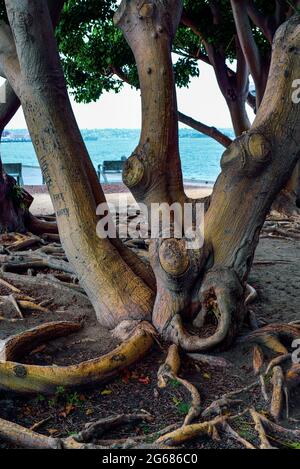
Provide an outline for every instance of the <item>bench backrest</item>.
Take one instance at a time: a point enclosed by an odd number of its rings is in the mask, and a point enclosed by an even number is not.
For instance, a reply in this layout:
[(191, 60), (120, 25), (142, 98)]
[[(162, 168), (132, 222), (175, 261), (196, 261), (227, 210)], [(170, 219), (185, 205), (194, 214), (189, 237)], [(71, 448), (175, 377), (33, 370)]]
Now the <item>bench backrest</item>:
[(121, 172), (123, 169), (124, 165), (126, 161), (124, 160), (120, 161), (104, 161), (103, 164), (103, 171), (106, 172), (113, 171), (117, 171)]
[(10, 163), (6, 164), (7, 163), (3, 164), (3, 168), (6, 173), (10, 175), (13, 174), (23, 175), (22, 174), (22, 164), (18, 163)]

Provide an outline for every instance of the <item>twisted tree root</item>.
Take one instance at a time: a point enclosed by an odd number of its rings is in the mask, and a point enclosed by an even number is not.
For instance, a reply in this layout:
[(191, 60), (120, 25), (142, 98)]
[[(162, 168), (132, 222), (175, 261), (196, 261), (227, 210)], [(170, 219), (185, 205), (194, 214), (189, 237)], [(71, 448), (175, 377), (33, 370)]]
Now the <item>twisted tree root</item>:
[(201, 435), (211, 436), (217, 426), (224, 423), (229, 417), (223, 416), (222, 417), (218, 417), (210, 421), (182, 426), (174, 431), (158, 438), (156, 442), (158, 444), (162, 444), (170, 446), (177, 446), (185, 442), (196, 438)]
[(300, 338), (300, 329), (298, 325), (284, 324), (279, 323), (277, 324), (270, 324), (252, 332), (249, 334), (238, 339), (238, 343), (258, 343), (263, 345), (273, 351), (282, 354), (286, 355), (288, 352), (287, 348), (281, 343), (280, 339), (283, 338), (288, 339), (292, 341)]
[(249, 442), (238, 434), (228, 423), (229, 422), (223, 422), (222, 427), (223, 430), (229, 437), (234, 439), (240, 443), (247, 449), (256, 449), (256, 447)]
[[(56, 438), (44, 436), (17, 424), (0, 419), (0, 438), (3, 440), (13, 444), (19, 448), (34, 449), (58, 449), (62, 450), (79, 449), (107, 449), (107, 446), (91, 444), (92, 443), (81, 443), (76, 441), (74, 437), (62, 438)], [(134, 448), (139, 449), (156, 449), (157, 445), (141, 443), (137, 443), (133, 441)], [(111, 448), (115, 449), (119, 447), (121, 449), (126, 447), (125, 443), (118, 444), (116, 439), (116, 442), (112, 441)], [(168, 449), (165, 445), (159, 445), (160, 449)]]
[(18, 255), (0, 255), (1, 268), (2, 272), (13, 272), (25, 271), (30, 268), (41, 269), (48, 268), (61, 271), (72, 274), (74, 273), (73, 269), (69, 263), (61, 259), (51, 256), (40, 251), (29, 252), (25, 251), (21, 253), (18, 253)]
[(0, 362), (14, 361), (20, 359), (25, 355), (36, 348), (39, 345), (47, 341), (68, 335), (78, 331), (82, 328), (83, 324), (78, 322), (59, 321), (61, 322), (54, 322), (41, 325), (11, 337), (5, 340), (0, 340)]
[(258, 433), (261, 443), (260, 448), (263, 449), (274, 449), (274, 448), (270, 443), (267, 437), (262, 421), (261, 415), (253, 409), (250, 409), (250, 413), (253, 420), (255, 424), (255, 428)]
[(177, 381), (182, 385), (190, 392), (192, 399), (192, 403), (188, 413), (185, 418), (183, 425), (188, 425), (195, 419), (200, 415), (201, 399), (198, 391), (195, 386), (186, 380), (178, 377), (178, 373), (180, 368), (180, 358), (178, 348), (177, 346), (173, 344), (169, 348), (168, 354), (165, 362), (160, 368), (158, 372), (158, 386), (162, 388), (166, 387), (168, 379), (173, 379)]
[(292, 441), (299, 444), (300, 442), (300, 430), (293, 430), (285, 428), (277, 424), (272, 422), (263, 415), (259, 414), (253, 410), (252, 413), (255, 413), (257, 418), (259, 418), (260, 423), (263, 427), (265, 431), (269, 436), (271, 438), (286, 446), (286, 443)]
[(108, 431), (116, 428), (122, 425), (126, 425), (135, 424), (141, 421), (150, 422), (154, 421), (151, 415), (144, 413), (139, 414), (135, 414), (129, 415), (124, 414), (108, 417), (110, 418), (105, 418), (93, 423), (88, 423), (82, 431), (73, 436), (74, 440), (80, 443), (88, 443), (94, 440), (99, 439), (102, 435)]
[(187, 356), (191, 358), (194, 361), (205, 365), (209, 365), (210, 367), (221, 368), (221, 369), (233, 367), (233, 363), (221, 357), (209, 355), (193, 353), (188, 353)]
[(154, 341), (153, 336), (155, 333), (153, 327), (148, 323), (144, 322), (140, 322), (128, 338), (119, 346), (111, 352), (101, 357), (74, 365), (64, 367), (58, 366), (44, 366), (27, 365), (11, 362), (0, 363), (0, 389), (23, 393), (33, 393), (52, 394), (56, 392), (58, 386), (63, 386), (66, 388), (75, 388), (84, 386), (88, 386), (108, 380), (116, 376), (120, 370), (126, 368), (142, 358), (151, 347)]

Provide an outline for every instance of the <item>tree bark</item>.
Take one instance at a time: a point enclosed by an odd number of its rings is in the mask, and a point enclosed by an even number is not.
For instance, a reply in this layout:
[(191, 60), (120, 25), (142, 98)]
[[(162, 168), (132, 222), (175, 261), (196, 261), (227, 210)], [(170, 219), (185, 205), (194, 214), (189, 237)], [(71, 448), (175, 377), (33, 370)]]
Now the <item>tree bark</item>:
[(212, 138), (222, 145), (227, 148), (232, 142), (232, 141), (229, 137), (218, 130), (217, 128), (208, 126), (204, 124), (201, 122), (197, 121), (190, 117), (180, 112), (178, 114), (180, 122), (185, 124), (203, 134), (208, 136)]
[[(51, 23), (47, 2), (43, 0), (26, 0), (22, 2), (15, 0), (6, 0), (6, 6), (10, 24), (14, 37), (17, 55), (14, 62), (9, 55), (4, 54), (3, 65), (5, 73), (21, 101), (28, 127), (52, 200), (56, 213), (60, 236), (65, 251), (93, 305), (100, 323), (111, 328), (128, 319), (150, 319), (153, 301), (153, 292), (134, 272), (122, 258), (118, 250), (109, 239), (101, 239), (97, 236), (96, 229), (99, 220), (96, 214), (97, 204), (106, 202), (105, 198), (75, 120), (69, 100)], [(8, 34), (7, 42), (11, 39)]]
[[(252, 263), (262, 225), (275, 197), (288, 179), (299, 158), (299, 145), (300, 141), (299, 124), (300, 115), (299, 107), (291, 101), (292, 83), (300, 73), (299, 62), (300, 27), (298, 15), (279, 29), (274, 43), (273, 58), (266, 93), (252, 128), (236, 140), (225, 152), (222, 159), (222, 172), (215, 186), (210, 204), (205, 217), (205, 243), (202, 249), (189, 251), (182, 240), (160, 238), (152, 242), (150, 250), (151, 263), (157, 279), (157, 294), (152, 317), (153, 324), (164, 337), (173, 341), (187, 350), (207, 350), (221, 344), (230, 344), (243, 320), (246, 282)], [(147, 4), (147, 17), (140, 12), (139, 2), (123, 0), (117, 19), (136, 57), (143, 98), (143, 124), (142, 135), (145, 139), (153, 122), (159, 122), (162, 129), (174, 125), (171, 118), (176, 103), (172, 98), (174, 89), (160, 95), (159, 107), (156, 101), (158, 87), (172, 86), (172, 80), (163, 80), (158, 73), (147, 73), (148, 55), (152, 53), (153, 43), (159, 29), (161, 16), (169, 16), (169, 24), (174, 24), (177, 19), (176, 2), (169, 1), (162, 4), (157, 1)], [(205, 314), (206, 307), (213, 299), (217, 304), (219, 320), (215, 333), (211, 337), (204, 339), (188, 333), (182, 324), (182, 320), (191, 320), (191, 303), (196, 303), (201, 302)], [(174, 29), (161, 28), (168, 37), (166, 50), (156, 46), (157, 63), (171, 68), (171, 48), (169, 44), (173, 37)], [(149, 153), (143, 155), (142, 162), (146, 163), (150, 180), (155, 171), (155, 158)], [(164, 148), (163, 161), (168, 161), (168, 134), (160, 134), (160, 148)], [(138, 199), (143, 201), (149, 197), (148, 187), (139, 185)], [(160, 193), (164, 201), (168, 200), (168, 188), (165, 183)], [(164, 166), (160, 166), (162, 174), (160, 181), (164, 181)], [(136, 195), (136, 184), (128, 184)], [(170, 200), (181, 201), (180, 193)], [(215, 55), (211, 61), (216, 63), (219, 56)], [(223, 80), (225, 75), (220, 73), (219, 79)], [(157, 106), (151, 111), (154, 101)], [(138, 183), (143, 180), (139, 176)], [(157, 130), (157, 124), (152, 127)]]
[[(18, 187), (15, 180), (11, 177), (4, 173), (0, 154), (0, 233), (11, 232), (25, 232), (27, 227), (40, 229), (46, 225), (41, 222), (38, 224), (36, 219), (29, 214), (29, 208), (33, 199), (25, 190)], [(0, 104), (0, 142), (5, 128), (18, 110), (21, 104), (19, 99), (8, 81), (1, 86), (5, 91), (0, 94), (5, 96), (5, 102)], [(48, 4), (52, 21), (54, 26), (58, 23), (61, 10), (65, 0), (48, 0)], [(47, 224), (48, 232), (57, 232), (56, 226)]]
[[(131, 2), (127, 1), (122, 2), (114, 18), (115, 24), (122, 29), (126, 39), (133, 51), (138, 69), (142, 100), (142, 131), (139, 145), (128, 160), (123, 176), (123, 180), (138, 201), (149, 205), (156, 202), (161, 203), (172, 203), (172, 200), (184, 199), (182, 174), (179, 155), (178, 132), (178, 119), (177, 102), (171, 54), (172, 41), (180, 21), (182, 10), (182, 3), (178, 0), (171, 2), (167, 1), (165, 6), (155, 1), (143, 4), (135, 1)], [(172, 172), (166, 177), (168, 166), (172, 166)], [(170, 11), (170, 4), (175, 11)], [(159, 116), (163, 116), (163, 120), (159, 120)]]
[[(150, 258), (157, 285), (157, 297), (121, 254), (118, 243), (109, 239), (99, 239), (96, 234), (96, 205), (105, 200), (74, 118), (68, 97), (46, 1), (42, 0), (6, 0), (7, 11), (17, 50), (10, 46), (1, 55), (2, 67), (21, 101), (35, 148), (45, 175), (57, 216), (61, 239), (68, 257), (95, 309), (99, 320), (104, 326), (113, 327), (126, 320), (151, 320), (156, 329), (162, 336), (189, 351), (206, 350), (231, 343), (242, 323), (245, 311), (244, 306), (246, 284), (262, 225), (274, 199), (289, 178), (300, 156), (300, 107), (291, 100), (293, 82), (300, 75), (300, 18), (297, 14), (279, 29), (274, 42), (273, 55), (267, 89), (252, 128), (234, 141), (222, 156), (222, 172), (216, 184), (205, 217), (205, 238), (203, 247), (188, 249), (184, 239), (160, 236), (152, 240), (150, 246)], [(182, 2), (178, 0), (153, 0), (143, 4), (138, 0), (123, 0), (114, 21), (121, 27), (136, 57), (142, 92), (142, 109), (143, 117), (140, 143), (125, 168), (124, 180), (138, 200), (149, 205), (153, 202), (182, 203), (187, 200), (183, 190), (178, 144), (178, 114), (171, 56), (171, 46), (181, 15)], [(189, 332), (182, 321), (191, 322), (199, 312), (204, 316), (212, 303), (219, 322), (213, 335), (205, 339)], [(11, 45), (9, 30), (3, 33), (7, 43)]]

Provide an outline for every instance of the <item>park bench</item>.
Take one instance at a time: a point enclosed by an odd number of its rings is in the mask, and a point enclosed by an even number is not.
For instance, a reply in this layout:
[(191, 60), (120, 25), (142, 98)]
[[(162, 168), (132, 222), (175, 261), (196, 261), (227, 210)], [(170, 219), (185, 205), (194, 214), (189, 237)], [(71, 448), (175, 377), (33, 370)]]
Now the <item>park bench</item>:
[(100, 179), (102, 174), (105, 183), (108, 183), (107, 174), (118, 173), (122, 173), (124, 166), (126, 162), (126, 157), (122, 157), (121, 160), (115, 161), (110, 160), (106, 161), (105, 160), (102, 164), (98, 165), (98, 177), (100, 181)]
[(19, 186), (23, 186), (24, 185), (22, 173), (22, 164), (20, 163), (5, 163), (7, 164), (3, 164), (3, 166), (4, 172), (10, 176), (14, 177), (17, 181), (17, 183)]

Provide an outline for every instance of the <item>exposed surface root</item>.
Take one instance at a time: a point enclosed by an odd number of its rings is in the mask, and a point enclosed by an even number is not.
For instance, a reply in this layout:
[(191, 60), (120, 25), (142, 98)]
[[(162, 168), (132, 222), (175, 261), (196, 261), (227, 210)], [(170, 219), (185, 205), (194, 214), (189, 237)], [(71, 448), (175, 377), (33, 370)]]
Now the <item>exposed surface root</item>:
[(225, 394), (211, 403), (202, 413), (202, 417), (206, 418), (209, 416), (218, 415), (218, 416), (222, 415), (223, 411), (228, 411), (232, 407), (238, 405), (243, 404), (244, 401), (239, 399), (233, 399), (237, 396), (241, 394), (246, 393), (252, 390), (259, 385), (259, 379), (257, 381), (243, 388)]
[(254, 374), (257, 375), (259, 374), (263, 366), (264, 362), (264, 356), (262, 351), (260, 347), (259, 346), (255, 346), (253, 349), (253, 366)]
[(284, 378), (282, 370), (280, 366), (275, 366), (273, 369), (272, 383), (273, 387), (272, 400), (271, 399), (270, 413), (277, 423), (280, 419), (281, 415), (283, 406), (283, 398), (284, 394), (283, 390), (284, 382)]
[(102, 419), (96, 422), (92, 423), (88, 423), (83, 430), (74, 436), (74, 438), (77, 442), (84, 443), (88, 443), (100, 438), (103, 434), (110, 430), (114, 429), (122, 425), (126, 425), (135, 424), (141, 421), (147, 422), (151, 422), (154, 418), (148, 414), (144, 413), (139, 413), (141, 414), (125, 415), (126, 414), (114, 416), (108, 418)]
[(175, 380), (185, 387), (190, 393), (192, 398), (191, 406), (188, 413), (185, 418), (183, 425), (188, 425), (195, 419), (200, 415), (201, 403), (201, 399), (198, 391), (195, 386), (186, 380), (181, 378), (177, 375), (179, 371), (180, 367), (180, 358), (178, 348), (176, 345), (171, 345), (169, 349), (167, 357), (165, 362), (160, 368), (158, 372), (158, 385), (161, 389), (167, 386), (168, 379), (172, 379)]
[(261, 442), (260, 447), (262, 449), (274, 449), (272, 445), (270, 443), (267, 437), (264, 427), (262, 423), (261, 415), (253, 409), (250, 409), (250, 413), (253, 420), (255, 424), (255, 428), (258, 433)]
[(222, 427), (223, 431), (231, 438), (237, 441), (243, 445), (246, 449), (256, 449), (256, 447), (249, 442), (244, 438), (237, 433), (229, 424), (227, 421), (223, 422)]
[(61, 322), (54, 322), (41, 325), (6, 339), (7, 340), (0, 340), (0, 362), (13, 361), (18, 360), (44, 342), (71, 334), (81, 329), (82, 324), (77, 322), (59, 321)]
[(260, 423), (268, 437), (278, 444), (280, 446), (293, 448), (291, 447), (298, 447), (300, 442), (300, 430), (294, 430), (283, 427), (277, 424), (272, 422), (263, 415), (256, 412), (252, 409), (252, 414)]
[(63, 386), (66, 388), (75, 388), (85, 386), (89, 386), (106, 381), (117, 375), (119, 371), (131, 365), (143, 357), (153, 344), (153, 336), (149, 331), (149, 324), (141, 322), (135, 329), (129, 338), (113, 351), (101, 357), (78, 364), (64, 367), (58, 366), (45, 366), (25, 365), (12, 362), (0, 363), (0, 389), (8, 390), (23, 393), (35, 393), (52, 394), (56, 392), (58, 386)]
[(245, 301), (245, 306), (246, 306), (255, 302), (258, 297), (257, 290), (256, 292), (255, 288), (248, 284), (247, 283), (246, 292), (247, 295)]
[(1, 269), (4, 272), (9, 272), (16, 273), (23, 272), (29, 269), (53, 269), (68, 273), (73, 274), (73, 269), (69, 263), (65, 261), (49, 255), (44, 253), (40, 251), (28, 252), (26, 251), (21, 254), (19, 252), (18, 255), (0, 255)]
[(281, 339), (289, 340), (291, 342), (296, 339), (300, 339), (300, 330), (299, 326), (290, 324), (279, 324), (270, 324), (252, 332), (249, 334), (238, 339), (238, 343), (258, 343), (277, 353), (286, 355), (288, 352), (287, 348), (282, 344)]
[[(142, 420), (147, 421), (150, 417), (145, 414), (137, 415), (122, 415), (105, 419), (94, 424), (88, 425), (88, 428), (77, 434), (72, 437), (64, 438), (56, 438), (44, 436), (17, 424), (0, 419), (0, 435), (1, 439), (15, 445), (19, 448), (32, 449), (58, 449), (62, 450), (73, 449), (107, 449), (107, 445), (87, 443), (78, 441), (80, 439), (92, 439), (97, 435), (98, 437), (106, 431), (120, 425), (125, 424), (135, 423)], [(157, 448), (157, 445), (147, 444), (142, 442), (127, 440), (125, 442), (114, 440), (110, 442), (110, 447), (114, 449), (121, 448), (125, 449), (132, 447), (139, 449), (150, 449)], [(167, 448), (165, 445), (161, 444), (159, 448)]]

